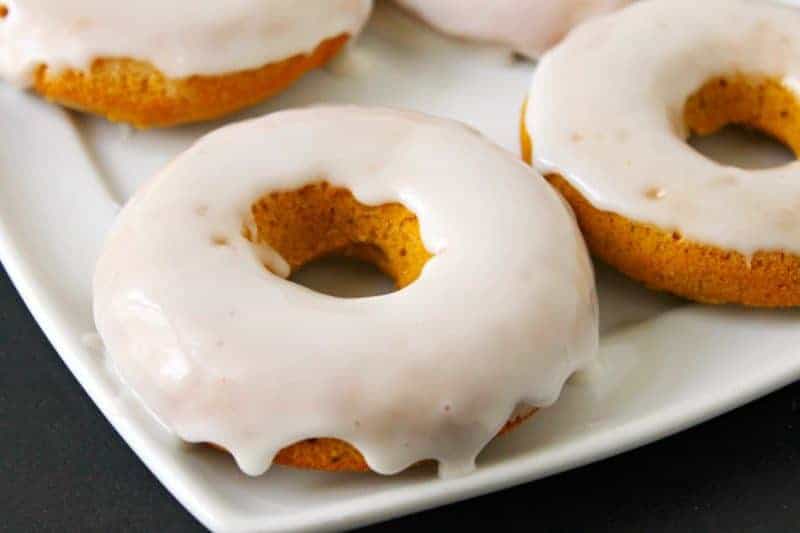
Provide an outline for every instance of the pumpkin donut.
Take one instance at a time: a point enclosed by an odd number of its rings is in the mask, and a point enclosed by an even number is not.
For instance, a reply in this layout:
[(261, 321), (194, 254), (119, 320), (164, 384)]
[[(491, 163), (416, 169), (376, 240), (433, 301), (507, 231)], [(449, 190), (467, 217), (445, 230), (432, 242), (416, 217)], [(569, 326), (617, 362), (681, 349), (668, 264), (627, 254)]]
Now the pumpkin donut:
[(771, 169), (749, 170), (719, 164), (698, 153), (685, 142), (691, 133), (706, 135), (732, 123), (764, 131), (800, 154), (800, 41), (796, 31), (800, 24), (800, 12), (779, 5), (741, 0), (651, 0), (582, 26), (543, 58), (536, 72), (523, 115), (521, 132), (524, 158), (541, 171), (572, 205), (592, 253), (646, 286), (704, 303), (732, 303), (761, 307), (800, 306), (800, 161)]
[(173, 0), (169, 1), (109, 2), (102, 0), (82, 0), (66, 2), (55, 0), (2, 0), (0, 15), (0, 75), (8, 81), (33, 90), (55, 103), (140, 127), (167, 126), (216, 118), (259, 102), (283, 90), (308, 71), (326, 63), (360, 30), (372, 8), (372, 0), (318, 0), (303, 2), (284, 0), (237, 0), (226, 2)]
[[(395, 473), (423, 460), (437, 460), (442, 476), (472, 472), (477, 454), (491, 440), (557, 399), (567, 377), (595, 361), (598, 339), (597, 312), (593, 271), (582, 237), (564, 202), (532, 169), (462, 124), (408, 112), (354, 107), (326, 107), (281, 112), (213, 131), (144, 185), (120, 213), (98, 262), (94, 279), (94, 318), (114, 368), (164, 425), (185, 441), (211, 444), (232, 454), (244, 472), (257, 476), (274, 463), (304, 468)], [(382, 296), (348, 299), (320, 294), (285, 279), (305, 263), (333, 253), (373, 262), (395, 281), (399, 290)]]

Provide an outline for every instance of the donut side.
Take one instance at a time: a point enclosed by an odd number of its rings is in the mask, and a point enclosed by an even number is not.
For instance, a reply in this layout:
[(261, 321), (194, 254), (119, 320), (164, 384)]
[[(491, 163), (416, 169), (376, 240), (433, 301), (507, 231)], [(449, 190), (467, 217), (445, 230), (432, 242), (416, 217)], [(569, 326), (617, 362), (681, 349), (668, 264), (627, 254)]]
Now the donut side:
[(593, 254), (630, 277), (644, 283), (648, 288), (672, 293), (698, 302), (716, 304), (734, 303), (754, 307), (790, 307), (800, 305), (800, 257), (782, 252), (759, 252), (749, 259), (740, 253), (687, 240), (677, 233), (664, 231), (657, 227), (631, 220), (616, 214), (596, 209), (561, 176), (552, 174), (546, 178), (567, 200), (575, 211), (582, 231)]
[[(800, 257), (780, 251), (759, 251), (749, 258), (738, 252), (692, 241), (675, 232), (664, 230), (653, 225), (633, 220), (612, 212), (597, 209), (587, 200), (560, 174), (550, 174), (545, 177), (573, 208), (581, 230), (593, 255), (635, 280), (654, 290), (667, 292), (702, 303), (719, 304), (733, 303), (754, 307), (790, 307), (800, 305)], [(530, 164), (533, 159), (533, 142), (525, 126), (525, 109), (524, 105), (521, 126), (521, 142), (523, 159)], [(716, 118), (708, 120), (704, 133), (720, 128), (723, 121)], [(717, 83), (717, 89), (730, 85)]]
[(112, 121), (129, 123), (139, 128), (164, 127), (216, 118), (262, 101), (284, 90), (304, 74), (327, 63), (348, 41), (349, 35), (344, 34), (322, 41), (311, 53), (298, 55), (254, 69), (216, 76), (195, 76), (179, 79), (170, 78), (145, 61), (127, 58), (102, 58), (94, 61), (89, 71), (69, 69), (56, 72), (50, 70), (47, 65), (40, 65), (34, 75), (34, 90), (49, 100), (67, 107), (104, 116)]
[[(279, 465), (303, 469), (319, 470), (333, 472), (368, 472), (370, 469), (360, 452), (353, 446), (348, 443), (338, 439), (326, 438), (317, 438), (304, 440), (282, 449), (274, 458), (273, 463)], [(535, 413), (537, 409), (532, 408), (510, 419), (499, 432), (498, 436), (506, 434), (520, 425)]]

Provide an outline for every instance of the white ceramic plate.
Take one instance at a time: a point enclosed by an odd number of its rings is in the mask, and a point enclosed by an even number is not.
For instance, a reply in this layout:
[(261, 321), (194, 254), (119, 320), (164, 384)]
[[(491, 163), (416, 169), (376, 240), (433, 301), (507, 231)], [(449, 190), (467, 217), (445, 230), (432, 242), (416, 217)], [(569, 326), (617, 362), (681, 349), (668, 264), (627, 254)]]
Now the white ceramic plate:
[[(128, 444), (184, 506), (209, 528), (222, 531), (334, 530), (382, 520), (537, 479), (621, 452), (684, 429), (800, 378), (800, 314), (695, 306), (646, 291), (604, 269), (598, 273), (602, 321), (602, 366), (586, 378), (569, 384), (560, 401), (505, 438), (494, 441), (480, 457), (475, 475), (441, 481), (430, 468), (417, 468), (395, 477), (304, 472), (275, 468), (258, 479), (242, 475), (227, 456), (196, 446), (183, 445), (171, 436), (114, 380), (92, 338), (90, 279), (102, 239), (121, 203), (140, 182), (213, 125), (137, 133), (96, 119), (70, 115), (35, 98), (4, 87), (0, 89), (0, 172), (0, 257), (31, 311), (72, 372)], [(312, 74), (283, 96), (247, 115), (322, 101), (349, 102), (407, 107), (462, 119), (515, 152), (518, 114), (533, 65), (512, 61), (501, 51), (443, 39), (382, 4), (355, 52), (326, 70)], [(775, 157), (767, 151), (757, 157)]]

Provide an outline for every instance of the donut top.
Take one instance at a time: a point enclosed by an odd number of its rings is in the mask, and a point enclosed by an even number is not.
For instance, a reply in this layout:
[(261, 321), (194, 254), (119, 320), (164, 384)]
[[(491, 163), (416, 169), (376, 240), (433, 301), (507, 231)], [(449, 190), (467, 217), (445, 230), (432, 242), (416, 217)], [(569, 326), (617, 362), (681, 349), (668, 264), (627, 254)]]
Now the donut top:
[(466, 38), (492, 42), (509, 47), (515, 51), (535, 59), (556, 43), (574, 26), (586, 19), (627, 5), (632, 0), (400, 0), (395, 0), (433, 26), (447, 33)]
[[(562, 201), (534, 171), (472, 130), (456, 123), (407, 112), (332, 106), (283, 112), (219, 129), (205, 137), (144, 185), (120, 213), (97, 265), (94, 283), (95, 321), (116, 370), (160, 420), (185, 441), (215, 443), (230, 451), (244, 471), (255, 476), (265, 470), (278, 450), (305, 438), (330, 437), (346, 440), (360, 450), (373, 471), (391, 474), (424, 459), (438, 459), (443, 476), (473, 470), (476, 455), (504, 424), (518, 405), (546, 406), (555, 401), (567, 377), (594, 359), (598, 340), (593, 271), (576, 224)], [(333, 186), (347, 188), (361, 204), (401, 203), (418, 216), (423, 244), (433, 255), (416, 281), (394, 294), (344, 300), (318, 293), (286, 280), (287, 264), (269, 245), (256, 245), (242, 236), (253, 201), (272, 191), (294, 190), (323, 178)], [(214, 239), (226, 239), (227, 246), (213, 246)]]
[(170, 77), (181, 78), (197, 74), (213, 75), (255, 68), (299, 54), (312, 51), (322, 40), (344, 33), (354, 35), (359, 32), (372, 7), (372, 0), (225, 0), (142, 0), (134, 2), (117, 2), (101, 0), (1, 0), (8, 13), (0, 22), (0, 76), (19, 85), (30, 85), (33, 72), (38, 65), (45, 64), (56, 70), (67, 68), (86, 70), (96, 58), (131, 58), (149, 62)]
[(784, 250), (800, 255), (800, 161), (771, 169), (747, 170), (713, 162), (686, 144), (688, 133), (683, 113), (687, 99), (707, 82), (719, 76), (742, 74), (771, 77), (791, 92), (800, 86), (800, 11), (765, 2), (741, 0), (654, 0), (637, 3), (613, 15), (584, 24), (543, 58), (534, 76), (524, 123), (533, 141), (535, 165), (542, 173), (560, 173), (597, 208), (680, 233), (694, 241), (711, 244), (749, 256), (758, 251)]

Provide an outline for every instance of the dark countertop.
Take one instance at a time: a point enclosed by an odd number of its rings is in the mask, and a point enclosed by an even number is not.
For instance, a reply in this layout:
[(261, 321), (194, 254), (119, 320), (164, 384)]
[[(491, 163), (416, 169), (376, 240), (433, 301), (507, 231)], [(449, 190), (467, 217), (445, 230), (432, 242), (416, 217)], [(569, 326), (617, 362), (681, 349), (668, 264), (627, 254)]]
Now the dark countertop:
[[(629, 453), (548, 479), (377, 526), (382, 532), (430, 527), (451, 529), (462, 524), (503, 530), (552, 531), (754, 531), (800, 531), (800, 382), (692, 430)], [(4, 272), (0, 270), (0, 511), (0, 531), (151, 531), (178, 532), (203, 530), (147, 470), (107, 422), (68, 371), (26, 309)]]

